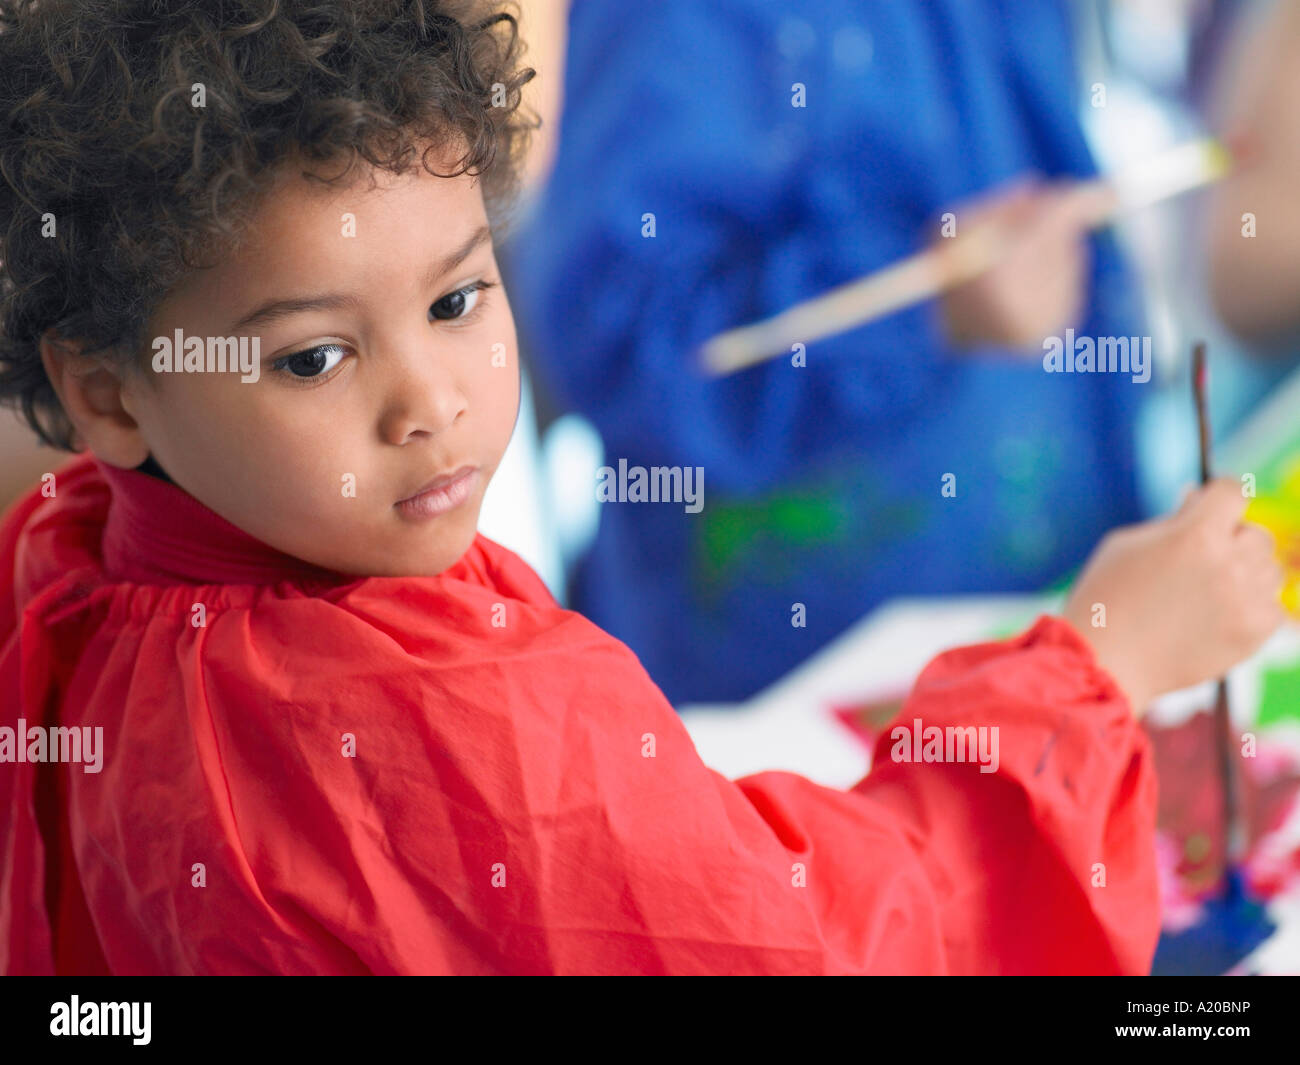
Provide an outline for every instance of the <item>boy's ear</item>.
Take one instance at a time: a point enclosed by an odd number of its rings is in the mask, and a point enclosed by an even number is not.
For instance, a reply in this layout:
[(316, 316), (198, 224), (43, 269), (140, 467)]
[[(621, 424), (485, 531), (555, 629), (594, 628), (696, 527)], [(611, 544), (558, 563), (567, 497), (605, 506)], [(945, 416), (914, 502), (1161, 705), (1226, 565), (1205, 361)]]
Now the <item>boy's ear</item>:
[(143, 463), (149, 454), (149, 449), (134, 418), (123, 404), (121, 370), (102, 357), (82, 355), (82, 343), (63, 338), (51, 329), (41, 336), (40, 351), (45, 371), (64, 409), (82, 442), (98, 459), (122, 468), (133, 468)]

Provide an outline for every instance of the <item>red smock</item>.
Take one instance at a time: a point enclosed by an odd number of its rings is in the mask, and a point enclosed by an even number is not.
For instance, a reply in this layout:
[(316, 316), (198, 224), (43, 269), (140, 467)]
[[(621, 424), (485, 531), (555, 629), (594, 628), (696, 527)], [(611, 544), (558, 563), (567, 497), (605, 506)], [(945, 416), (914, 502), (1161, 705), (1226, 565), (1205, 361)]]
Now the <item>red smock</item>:
[(869, 776), (846, 792), (775, 770), (731, 781), (703, 765), (680, 719), (625, 646), (557, 603), (518, 557), (480, 535), (458, 564), (436, 578), (339, 577), (286, 557), (242, 532), (172, 484), (81, 456), (58, 471), (53, 499), (34, 492), (13, 505), (0, 529), (0, 728), (103, 727), (102, 767), (27, 761), (0, 762), (0, 969), (7, 973), (1145, 973), (1159, 932), (1153, 835), (1157, 792), (1148, 745), (1121, 693), (1064, 621), (1044, 617), (1018, 638), (946, 652), (926, 668), (900, 718), (910, 726), (999, 726), (999, 764), (892, 762), (886, 730)]

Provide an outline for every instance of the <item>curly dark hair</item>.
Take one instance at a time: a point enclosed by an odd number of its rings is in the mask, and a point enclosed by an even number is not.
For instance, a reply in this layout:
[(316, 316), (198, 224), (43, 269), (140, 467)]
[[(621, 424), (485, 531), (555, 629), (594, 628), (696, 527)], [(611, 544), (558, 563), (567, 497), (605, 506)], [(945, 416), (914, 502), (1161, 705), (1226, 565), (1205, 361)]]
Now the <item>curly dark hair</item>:
[(399, 174), (434, 157), (465, 147), (456, 170), (440, 175), (477, 174), (493, 226), (503, 226), (519, 187), (522, 160), (537, 119), (520, 106), (520, 90), (535, 72), (518, 64), (523, 49), (513, 9), (487, 0), (0, 0), (0, 403), (17, 407), (44, 442), (70, 451), (76, 448), (73, 429), (42, 366), (39, 343), (46, 330), (80, 341), (85, 353), (128, 362), (139, 355), (148, 318), (175, 282), (233, 246), (279, 166), (296, 157), (338, 172), (306, 175), (327, 182), (346, 181), (363, 163)]

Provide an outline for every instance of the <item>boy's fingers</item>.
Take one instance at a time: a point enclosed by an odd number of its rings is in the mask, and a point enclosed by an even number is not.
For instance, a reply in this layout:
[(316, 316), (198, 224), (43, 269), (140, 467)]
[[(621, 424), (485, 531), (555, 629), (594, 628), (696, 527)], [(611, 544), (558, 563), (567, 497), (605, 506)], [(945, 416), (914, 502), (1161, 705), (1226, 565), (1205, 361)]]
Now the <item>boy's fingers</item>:
[(1239, 526), (1236, 533), (1237, 542), (1246, 554), (1256, 556), (1262, 559), (1273, 559), (1276, 555), (1276, 541), (1274, 535), (1267, 529), (1253, 522), (1246, 521)]
[(1221, 477), (1213, 480), (1188, 497), (1178, 515), (1188, 520), (1221, 528), (1225, 531), (1234, 531), (1239, 524), (1248, 502), (1242, 493), (1240, 483), (1232, 477)]

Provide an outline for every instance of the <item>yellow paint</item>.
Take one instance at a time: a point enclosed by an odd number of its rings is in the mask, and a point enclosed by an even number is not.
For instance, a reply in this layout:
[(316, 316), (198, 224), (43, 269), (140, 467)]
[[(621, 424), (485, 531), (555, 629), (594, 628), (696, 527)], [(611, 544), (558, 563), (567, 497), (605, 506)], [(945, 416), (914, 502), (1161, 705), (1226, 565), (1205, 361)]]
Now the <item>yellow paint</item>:
[(1257, 497), (1250, 502), (1245, 513), (1246, 519), (1268, 529), (1277, 541), (1278, 557), (1286, 572), (1286, 579), (1280, 597), (1283, 606), (1292, 616), (1300, 617), (1300, 455), (1288, 464), (1278, 492)]

